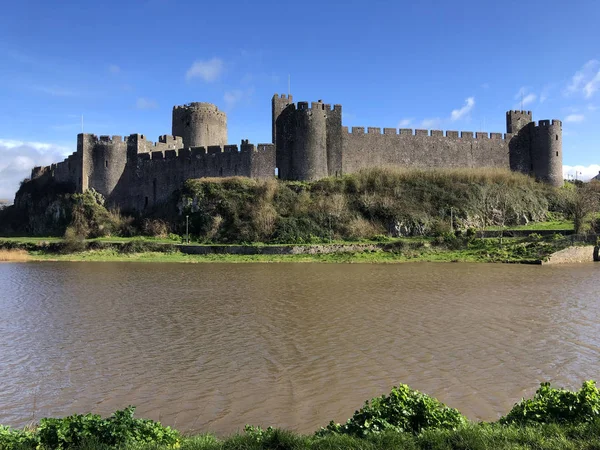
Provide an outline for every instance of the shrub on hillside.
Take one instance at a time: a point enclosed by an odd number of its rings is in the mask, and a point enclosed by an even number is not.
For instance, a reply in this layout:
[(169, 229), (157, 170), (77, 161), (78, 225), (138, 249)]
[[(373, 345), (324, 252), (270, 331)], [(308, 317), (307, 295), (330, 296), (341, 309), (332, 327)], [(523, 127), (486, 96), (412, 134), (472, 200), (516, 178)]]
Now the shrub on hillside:
[(496, 169), (460, 170), (408, 170), (382, 168), (361, 171), (357, 173), (310, 182), (296, 182), (235, 178), (187, 180), (178, 204), (179, 216), (171, 218), (171, 223), (179, 223), (182, 215), (190, 215), (190, 231), (204, 241), (221, 242), (264, 242), (297, 243), (318, 240), (327, 241), (332, 237), (339, 239), (364, 239), (386, 232), (391, 236), (415, 236), (447, 233), (452, 213), (454, 226), (459, 228), (482, 227), (493, 224), (505, 226), (543, 220), (549, 210), (550, 198), (555, 189), (524, 175)]
[(72, 219), (70, 225), (78, 235), (91, 238), (118, 235), (129, 235), (134, 234), (133, 225), (133, 218), (122, 216), (118, 210), (107, 210), (104, 205), (105, 203), (103, 196), (94, 190), (91, 189), (83, 193), (72, 195)]

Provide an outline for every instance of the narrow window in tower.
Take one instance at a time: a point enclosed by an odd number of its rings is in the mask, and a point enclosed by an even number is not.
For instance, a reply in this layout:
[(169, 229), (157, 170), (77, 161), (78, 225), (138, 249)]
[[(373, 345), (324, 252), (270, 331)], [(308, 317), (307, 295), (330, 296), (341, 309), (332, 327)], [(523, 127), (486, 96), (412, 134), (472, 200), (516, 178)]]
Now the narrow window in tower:
[(556, 135), (555, 138), (558, 142), (558, 135)]
[(148, 198), (146, 195), (145, 200), (144, 208), (147, 208), (148, 204)]
[(556, 156), (558, 157), (559, 156), (559, 152), (557, 150), (556, 152)]
[(106, 159), (105, 163), (105, 167), (108, 168), (108, 162)]

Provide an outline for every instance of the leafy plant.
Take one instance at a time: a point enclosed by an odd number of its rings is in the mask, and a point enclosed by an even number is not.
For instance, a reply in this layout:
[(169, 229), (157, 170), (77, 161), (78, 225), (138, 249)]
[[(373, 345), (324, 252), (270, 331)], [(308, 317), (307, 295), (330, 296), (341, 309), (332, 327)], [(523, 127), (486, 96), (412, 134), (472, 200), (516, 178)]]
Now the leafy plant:
[(366, 401), (364, 406), (359, 410), (344, 424), (335, 423), (331, 421), (327, 427), (319, 430), (316, 435), (322, 436), (330, 434), (347, 434), (362, 437), (387, 431), (418, 433), (428, 428), (454, 429), (466, 423), (467, 419), (457, 410), (449, 407), (434, 398), (415, 390), (404, 384), (401, 384), (397, 387), (393, 387), (389, 395), (373, 398), (370, 402)]
[(75, 449), (86, 443), (94, 443), (102, 445), (115, 446), (138, 443), (154, 443), (169, 446), (175, 448), (179, 446), (179, 436), (178, 432), (151, 420), (134, 418), (135, 407), (130, 406), (122, 410), (116, 411), (109, 417), (105, 419), (98, 415), (93, 414), (79, 415), (74, 415), (59, 419), (51, 418), (41, 419), (37, 432), (40, 444), (44, 447), (51, 449)]
[(0, 449), (23, 448), (34, 448), (38, 445), (38, 440), (36, 436), (33, 432), (24, 430), (15, 430), (11, 428), (0, 425)]
[(560, 388), (552, 388), (549, 383), (542, 383), (532, 399), (524, 399), (515, 405), (508, 414), (498, 421), (503, 424), (511, 424), (528, 425), (538, 423), (565, 423), (574, 424), (590, 422), (600, 417), (600, 394), (594, 380), (584, 382), (580, 390), (575, 392)]
[(268, 427), (265, 429), (259, 426), (253, 426), (246, 423), (244, 430), (245, 435), (249, 437), (256, 442), (260, 443), (271, 437), (275, 431), (273, 427)]

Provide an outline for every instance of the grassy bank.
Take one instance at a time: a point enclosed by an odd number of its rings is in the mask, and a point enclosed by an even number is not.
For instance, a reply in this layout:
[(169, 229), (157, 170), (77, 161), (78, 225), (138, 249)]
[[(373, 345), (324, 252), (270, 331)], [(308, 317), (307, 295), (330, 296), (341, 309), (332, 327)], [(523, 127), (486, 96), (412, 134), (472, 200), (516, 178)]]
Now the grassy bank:
[[(0, 261), (110, 261), (198, 263), (219, 262), (228, 263), (261, 262), (383, 263), (420, 262), (489, 262), (532, 263), (544, 260), (551, 254), (571, 244), (569, 240), (554, 236), (544, 237), (533, 235), (527, 238), (489, 238), (481, 239), (465, 236), (447, 235), (443, 237), (429, 238), (396, 239), (383, 243), (361, 243), (367, 248), (356, 251), (342, 251), (339, 247), (343, 245), (358, 246), (355, 242), (331, 244), (274, 247), (257, 245), (248, 247), (214, 246), (200, 246), (213, 253), (205, 254), (190, 254), (182, 252), (182, 248), (176, 245), (135, 239), (112, 242), (92, 240), (74, 244), (63, 241), (52, 242), (10, 239), (0, 241)], [(297, 251), (307, 252), (296, 254), (259, 254), (271, 248), (284, 252), (292, 247)], [(325, 253), (333, 249), (334, 253)], [(258, 254), (242, 254), (246, 252)]]
[[(389, 432), (364, 438), (337, 435), (319, 438), (312, 436), (301, 435), (288, 431), (278, 429), (261, 438), (246, 434), (234, 435), (225, 439), (219, 439), (212, 435), (201, 435), (182, 438), (177, 445), (143, 444), (127, 444), (117, 448), (125, 450), (166, 450), (176, 448), (183, 450), (364, 450), (544, 450), (597, 450), (600, 446), (600, 421), (588, 424), (574, 425), (559, 425), (555, 424), (525, 427), (484, 426), (475, 424), (470, 424), (453, 431), (433, 430), (418, 436)], [(83, 443), (76, 448), (83, 450), (108, 450), (116, 447), (93, 443)], [(33, 450), (34, 446), (16, 445), (2, 449), (9, 450)]]

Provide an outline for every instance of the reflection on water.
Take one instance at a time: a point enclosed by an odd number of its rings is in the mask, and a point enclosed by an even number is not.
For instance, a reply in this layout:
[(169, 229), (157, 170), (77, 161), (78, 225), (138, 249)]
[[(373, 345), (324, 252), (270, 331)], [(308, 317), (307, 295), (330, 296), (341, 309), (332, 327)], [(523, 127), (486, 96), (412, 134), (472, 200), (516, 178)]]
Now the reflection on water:
[(279, 426), (310, 433), (331, 420), (344, 421), (368, 398), (388, 392), (393, 384), (404, 383), (434, 396), (475, 419), (492, 420), (507, 412), (522, 396), (531, 395), (542, 380), (576, 389), (584, 379), (599, 379), (600, 324), (600, 265), (544, 266), (445, 264), (352, 265), (300, 264), (250, 264), (10, 263), (0, 265), (0, 424), (22, 426), (43, 416), (60, 416), (91, 411), (105, 415), (131, 404), (138, 406), (137, 415), (162, 421), (183, 431), (211, 431), (225, 435), (242, 429), (246, 423)]

